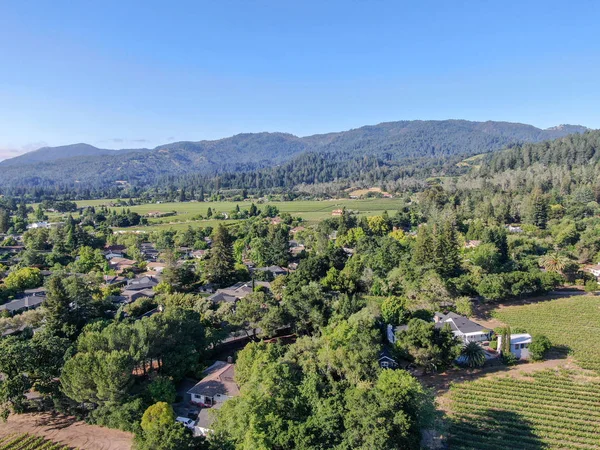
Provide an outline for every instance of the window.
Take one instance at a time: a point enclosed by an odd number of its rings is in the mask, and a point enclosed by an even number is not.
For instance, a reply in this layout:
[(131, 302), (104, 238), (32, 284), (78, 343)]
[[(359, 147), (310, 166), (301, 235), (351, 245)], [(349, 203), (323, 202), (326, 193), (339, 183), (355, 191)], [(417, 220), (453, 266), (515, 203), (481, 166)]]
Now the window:
[(381, 363), (381, 367), (384, 368), (388, 368), (389, 366), (389, 365), (388, 361), (382, 361)]

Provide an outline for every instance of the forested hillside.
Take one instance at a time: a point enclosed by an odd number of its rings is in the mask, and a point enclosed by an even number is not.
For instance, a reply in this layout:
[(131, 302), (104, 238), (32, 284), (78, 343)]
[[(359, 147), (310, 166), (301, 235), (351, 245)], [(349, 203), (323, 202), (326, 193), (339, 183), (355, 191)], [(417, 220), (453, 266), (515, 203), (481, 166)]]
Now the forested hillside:
[[(113, 187), (116, 181), (124, 181), (135, 186), (163, 184), (165, 176), (183, 176), (194, 174), (204, 177), (224, 174), (222, 182), (235, 186), (255, 187), (262, 176), (266, 178), (265, 187), (288, 187), (293, 184), (323, 182), (352, 177), (367, 178), (372, 169), (389, 168), (374, 176), (375, 180), (401, 178), (423, 167), (438, 166), (443, 158), (462, 157), (491, 151), (523, 142), (537, 142), (575, 132), (583, 132), (586, 128), (577, 126), (564, 126), (543, 130), (527, 125), (502, 122), (473, 122), (458, 120), (441, 121), (412, 121), (392, 122), (341, 132), (299, 138), (290, 134), (280, 133), (241, 134), (217, 141), (181, 142), (164, 145), (148, 151), (107, 151), (82, 144), (54, 149), (44, 149), (0, 163), (3, 173), (0, 183), (4, 193), (16, 194), (41, 188), (57, 192), (64, 192), (72, 189), (98, 191)], [(244, 176), (239, 174), (274, 167), (291, 161), (292, 165)]]

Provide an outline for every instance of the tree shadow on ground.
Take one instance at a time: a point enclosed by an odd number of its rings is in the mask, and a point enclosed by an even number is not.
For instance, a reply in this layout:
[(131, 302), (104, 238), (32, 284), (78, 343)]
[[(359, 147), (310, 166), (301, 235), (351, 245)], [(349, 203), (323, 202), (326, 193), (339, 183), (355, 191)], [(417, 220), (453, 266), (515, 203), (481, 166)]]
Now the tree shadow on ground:
[(488, 410), (475, 412), (471, 415), (460, 415), (449, 420), (447, 448), (454, 448), (480, 450), (538, 450), (550, 448), (534, 432), (533, 425), (521, 414), (511, 411), (490, 409)]
[(76, 417), (58, 414), (42, 413), (44, 414), (35, 414), (35, 422), (36, 426), (44, 427), (47, 430), (58, 430), (66, 428), (72, 425), (78, 421)]

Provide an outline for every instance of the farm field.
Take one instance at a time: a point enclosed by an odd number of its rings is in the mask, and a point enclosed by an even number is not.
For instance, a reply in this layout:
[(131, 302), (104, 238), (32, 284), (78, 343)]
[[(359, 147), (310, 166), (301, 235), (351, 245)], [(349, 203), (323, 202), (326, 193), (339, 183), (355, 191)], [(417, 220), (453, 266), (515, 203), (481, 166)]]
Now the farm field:
[[(148, 231), (167, 228), (181, 229), (186, 227), (190, 224), (201, 226), (214, 226), (219, 223), (230, 223), (234, 221), (194, 220), (193, 216), (206, 215), (209, 206), (214, 213), (228, 213), (235, 209), (237, 204), (242, 209), (250, 207), (251, 202), (170, 202), (172, 203), (147, 204), (128, 207), (142, 216), (152, 211), (159, 211), (165, 213), (175, 211), (175, 216), (160, 218), (149, 218), (149, 226), (128, 228), (128, 230), (135, 230), (140, 229)], [(264, 203), (276, 206), (279, 210), (301, 218), (308, 223), (314, 223), (330, 217), (333, 210), (343, 208), (355, 211), (360, 215), (370, 216), (379, 214), (387, 210), (390, 215), (394, 214), (402, 203), (401, 199), (379, 198), (371, 199), (341, 199), (317, 201), (313, 200), (280, 202), (282, 201), (275, 201)], [(89, 206), (99, 206), (111, 204), (111, 200), (77, 201), (78, 207)], [(122, 207), (116, 207), (117, 211), (121, 211)], [(261, 203), (256, 205), (262, 207)]]
[(71, 447), (48, 440), (42, 437), (36, 436), (25, 433), (23, 434), (14, 434), (0, 437), (0, 450), (69, 450)]
[(596, 344), (597, 337), (600, 336), (600, 297), (590, 296), (574, 296), (571, 297), (522, 306), (512, 306), (496, 310), (493, 314), (495, 318), (512, 327), (518, 327), (526, 329), (532, 335), (540, 333), (546, 335), (554, 346), (560, 346), (570, 351), (580, 367), (600, 372), (600, 349)]
[(591, 380), (575, 371), (564, 370), (551, 370), (534, 373), (526, 377), (494, 377), (453, 385), (450, 391), (451, 407), (449, 434), (449, 448), (464, 450), (496, 450), (513, 449), (534, 450), (546, 448), (598, 449), (600, 444), (600, 378)]
[(545, 301), (534, 304), (498, 308), (491, 314), (499, 321), (514, 328), (522, 328), (534, 335), (539, 333), (546, 335), (559, 350), (568, 351), (580, 368), (568, 369), (563, 367), (528, 373), (486, 376), (478, 380), (452, 384), (449, 392), (444, 396), (447, 401), (449, 448), (464, 450), (486, 450), (515, 449), (533, 450), (545, 448), (600, 449), (600, 351), (596, 348), (595, 341), (600, 332), (600, 298), (592, 296), (574, 296), (567, 298)]

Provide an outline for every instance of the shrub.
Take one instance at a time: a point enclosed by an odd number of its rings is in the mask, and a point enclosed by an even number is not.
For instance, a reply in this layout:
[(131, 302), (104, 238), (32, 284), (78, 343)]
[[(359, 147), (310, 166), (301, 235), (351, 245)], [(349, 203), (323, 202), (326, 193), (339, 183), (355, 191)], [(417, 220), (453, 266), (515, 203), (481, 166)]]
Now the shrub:
[(539, 334), (533, 336), (532, 341), (529, 347), (529, 353), (532, 360), (537, 361), (542, 360), (547, 352), (551, 347), (551, 343), (549, 339), (544, 335)]

